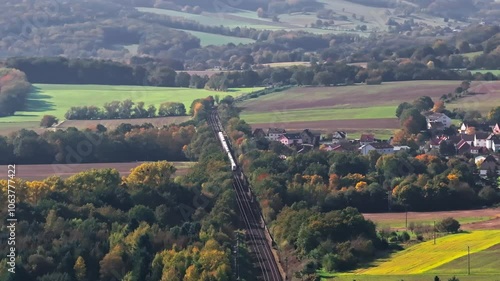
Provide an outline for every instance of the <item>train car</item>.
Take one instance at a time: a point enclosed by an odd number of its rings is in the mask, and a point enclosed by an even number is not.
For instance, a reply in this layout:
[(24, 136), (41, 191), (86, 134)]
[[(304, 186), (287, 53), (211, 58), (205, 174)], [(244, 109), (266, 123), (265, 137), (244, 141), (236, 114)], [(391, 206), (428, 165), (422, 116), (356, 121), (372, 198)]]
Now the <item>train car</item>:
[(237, 166), (230, 152), (228, 152), (228, 156), (230, 160), (231, 166), (232, 171), (236, 171), (237, 167)]
[(219, 139), (222, 145), (225, 152), (228, 153), (230, 152), (228, 147), (227, 142), (222, 132), (218, 132)]
[(231, 164), (231, 169), (232, 171), (236, 171), (237, 167), (236, 163), (233, 158), (230, 150), (229, 149), (227, 142), (222, 132), (218, 132), (218, 136), (220, 141), (222, 145), (224, 150), (227, 154)]

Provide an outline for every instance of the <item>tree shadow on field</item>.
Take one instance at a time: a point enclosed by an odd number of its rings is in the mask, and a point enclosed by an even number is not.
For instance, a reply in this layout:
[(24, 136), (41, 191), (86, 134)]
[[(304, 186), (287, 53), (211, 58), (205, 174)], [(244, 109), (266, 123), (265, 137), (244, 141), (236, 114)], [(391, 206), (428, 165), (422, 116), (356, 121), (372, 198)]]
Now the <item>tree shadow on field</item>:
[(25, 106), (24, 111), (31, 112), (42, 112), (52, 110), (54, 109), (54, 103), (46, 100), (53, 98), (51, 96), (43, 94), (42, 93), (41, 89), (37, 87), (33, 87), (31, 92), (28, 96)]
[(381, 260), (386, 260), (390, 258), (392, 254), (402, 251), (404, 248), (401, 246), (397, 244), (390, 243), (387, 249), (382, 251), (377, 252), (375, 256), (371, 259), (363, 262), (356, 268), (357, 270), (362, 269), (367, 269), (371, 268), (376, 267)]

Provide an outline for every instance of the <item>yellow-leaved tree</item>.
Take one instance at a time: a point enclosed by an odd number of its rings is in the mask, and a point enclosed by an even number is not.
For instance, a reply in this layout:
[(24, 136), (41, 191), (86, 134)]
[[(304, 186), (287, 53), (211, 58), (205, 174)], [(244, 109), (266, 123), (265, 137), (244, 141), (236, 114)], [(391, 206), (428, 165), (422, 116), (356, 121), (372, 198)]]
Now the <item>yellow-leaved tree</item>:
[(171, 179), (171, 176), (175, 173), (176, 169), (172, 164), (166, 161), (161, 161), (157, 162), (144, 163), (131, 170), (131, 172), (125, 181), (130, 186), (145, 185), (157, 187), (162, 186), (169, 183)]
[(74, 267), (75, 272), (75, 276), (78, 281), (82, 281), (85, 280), (86, 276), (86, 265), (84, 259), (80, 256), (79, 256), (76, 261)]

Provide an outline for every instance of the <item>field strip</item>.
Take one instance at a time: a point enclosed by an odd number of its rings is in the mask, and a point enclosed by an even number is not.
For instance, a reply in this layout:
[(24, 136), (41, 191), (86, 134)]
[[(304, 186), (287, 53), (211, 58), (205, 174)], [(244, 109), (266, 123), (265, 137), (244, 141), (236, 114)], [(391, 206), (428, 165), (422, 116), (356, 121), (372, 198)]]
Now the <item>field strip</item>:
[(467, 246), (469, 246), (471, 254), (487, 249), (500, 243), (500, 230), (484, 230), (445, 236), (436, 240), (436, 245), (434, 245), (432, 240), (424, 242), (392, 255), (389, 259), (380, 263), (375, 267), (366, 269), (361, 269), (354, 272), (358, 274), (375, 275), (420, 274), (450, 262), (463, 256), (467, 255)]

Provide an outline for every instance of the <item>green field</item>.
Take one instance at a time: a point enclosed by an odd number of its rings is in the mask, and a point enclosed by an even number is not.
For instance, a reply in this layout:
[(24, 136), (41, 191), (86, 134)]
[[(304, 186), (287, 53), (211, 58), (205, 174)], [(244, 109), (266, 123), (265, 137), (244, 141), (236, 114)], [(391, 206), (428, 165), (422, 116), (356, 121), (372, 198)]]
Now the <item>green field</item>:
[(478, 52), (473, 52), (461, 54), (461, 55), (470, 59), (476, 58), (475, 57), (480, 55), (484, 53), (483, 51), (476, 51)]
[[(146, 13), (152, 13), (171, 16), (169, 17), (182, 18), (198, 22), (203, 25), (216, 26), (222, 25), (229, 28), (242, 27), (249, 27), (257, 29), (278, 30), (300, 30), (320, 34), (324, 34), (353, 33), (362, 36), (369, 36), (371, 31), (377, 31), (382, 32), (387, 31), (386, 21), (390, 18), (394, 18), (402, 24), (405, 18), (396, 17), (393, 9), (374, 7), (357, 4), (349, 1), (339, 0), (320, 0), (316, 2), (323, 4), (325, 9), (330, 9), (334, 11), (335, 15), (335, 24), (325, 29), (321, 28), (312, 28), (311, 24), (316, 23), (317, 19), (316, 12), (297, 12), (279, 15), (279, 22), (274, 22), (269, 18), (259, 18), (255, 11), (244, 10), (234, 7), (228, 8), (221, 12), (209, 12), (205, 11), (200, 15), (165, 9), (155, 8), (135, 7), (138, 11)], [(416, 22), (423, 23), (433, 26), (444, 26), (446, 23), (440, 18), (421, 13), (414, 13), (412, 19)], [(366, 25), (368, 29), (366, 32), (361, 32), (355, 28), (360, 25)], [(340, 18), (343, 15), (344, 19)]]
[[(403, 213), (400, 218), (399, 219), (379, 220), (373, 220), (376, 224), (378, 228), (383, 228), (388, 227), (394, 229), (401, 229), (405, 228), (406, 224), (405, 218)], [(479, 217), (470, 217), (454, 218), (462, 225), (477, 222), (486, 221), (492, 219), (492, 217), (486, 216), (481, 216)], [(409, 218), (408, 223), (420, 224), (425, 225), (432, 225), (436, 219), (413, 219)]]
[[(500, 275), (500, 244), (498, 244), (483, 251), (481, 251), (470, 255), (470, 262), (471, 274), (485, 274)], [(468, 261), (467, 256), (463, 256), (448, 263), (438, 267), (428, 272), (431, 273), (438, 274), (442, 273), (453, 274), (463, 274), (467, 273)]]
[(395, 106), (373, 106), (375, 107), (359, 108), (337, 108), (333, 107), (323, 108), (317, 108), (294, 110), (277, 110), (269, 112), (243, 112), (240, 117), (249, 123), (267, 123), (271, 121), (276, 122), (294, 122), (311, 121), (334, 120), (368, 119), (377, 118), (394, 118)]
[(53, 115), (63, 120), (65, 114), (70, 107), (90, 105), (101, 107), (106, 103), (112, 101), (130, 99), (135, 102), (142, 101), (147, 105), (153, 104), (158, 108), (161, 103), (166, 102), (183, 102), (188, 110), (194, 99), (203, 98), (212, 95), (219, 95), (222, 97), (226, 95), (238, 96), (247, 93), (262, 89), (260, 88), (245, 88), (231, 89), (227, 92), (215, 92), (203, 89), (174, 88), (136, 86), (83, 85), (39, 84), (33, 84), (36, 90), (28, 96), (27, 110), (16, 112), (15, 116), (4, 117), (0, 118), (0, 134), (5, 134), (23, 128), (32, 129), (36, 128), (43, 115)]
[(482, 251), (474, 253), (470, 255), (470, 275), (467, 275), (468, 269), (468, 260), (466, 255), (463, 256), (427, 272), (422, 274), (408, 275), (345, 275), (335, 276), (334, 274), (322, 273), (324, 277), (323, 280), (342, 281), (350, 281), (354, 280), (359, 281), (398, 281), (402, 280), (409, 281), (419, 281), (426, 280), (433, 281), (435, 276), (437, 276), (444, 281), (454, 276), (458, 278), (462, 281), (489, 281), (500, 280), (500, 243), (494, 246)]
[(496, 76), (500, 75), (500, 70), (488, 70), (481, 69), (477, 70), (471, 70), (472, 75), (473, 74), (478, 72), (481, 73), (483, 73), (484, 74), (489, 72), (495, 75)]
[(461, 281), (500, 281), (500, 277), (497, 277), (493, 275), (481, 275), (475, 274), (470, 276), (463, 274), (420, 274), (418, 275), (389, 275), (391, 276), (383, 275), (363, 275), (341, 276), (337, 276), (326, 278), (322, 278), (322, 280), (335, 281), (403, 281), (433, 281), (435, 276), (439, 277), (441, 281), (446, 281), (455, 276)]
[(143, 101), (147, 105), (153, 104), (158, 107), (162, 102), (183, 102), (188, 109), (193, 100), (217, 94), (224, 96), (226, 94), (236, 96), (258, 90), (261, 88), (251, 88), (231, 89), (226, 93), (218, 93), (203, 89), (177, 88), (150, 87), (144, 86), (120, 86), (98, 85), (72, 85), (50, 84), (33, 84), (37, 91), (31, 94), (28, 99), (27, 110), (23, 111), (17, 112), (15, 116), (1, 118), (0, 122), (20, 122), (39, 121), (43, 115), (48, 114), (53, 115), (59, 118), (64, 118), (64, 115), (71, 106), (78, 106), (91, 105), (102, 107), (105, 103), (118, 100), (122, 101), (126, 99), (130, 99), (136, 102)]
[(231, 36), (227, 36), (223, 35), (195, 31), (185, 30), (180, 30), (189, 33), (196, 37), (200, 39), (200, 43), (202, 47), (212, 45), (220, 46), (221, 45), (225, 45), (231, 43), (238, 45), (239, 44), (246, 44), (253, 43), (256, 41), (255, 40), (247, 38), (243, 38)]
[(467, 254), (467, 246), (470, 246), (471, 253), (476, 253), (487, 249), (500, 243), (500, 230), (485, 230), (483, 231), (476, 231), (469, 233), (463, 233), (447, 236), (437, 239), (435, 246), (432, 241), (426, 241), (394, 254), (388, 259), (382, 260), (375, 262), (373, 267), (355, 270), (354, 274), (378, 275), (415, 274), (419, 274), (428, 272), (457, 259)]
[(344, 130), (348, 133), (348, 138), (358, 138), (363, 134), (372, 134), (378, 139), (384, 139), (386, 140), (393, 136), (394, 136), (394, 129), (366, 129), (362, 130), (356, 130), (352, 131), (348, 130)]

